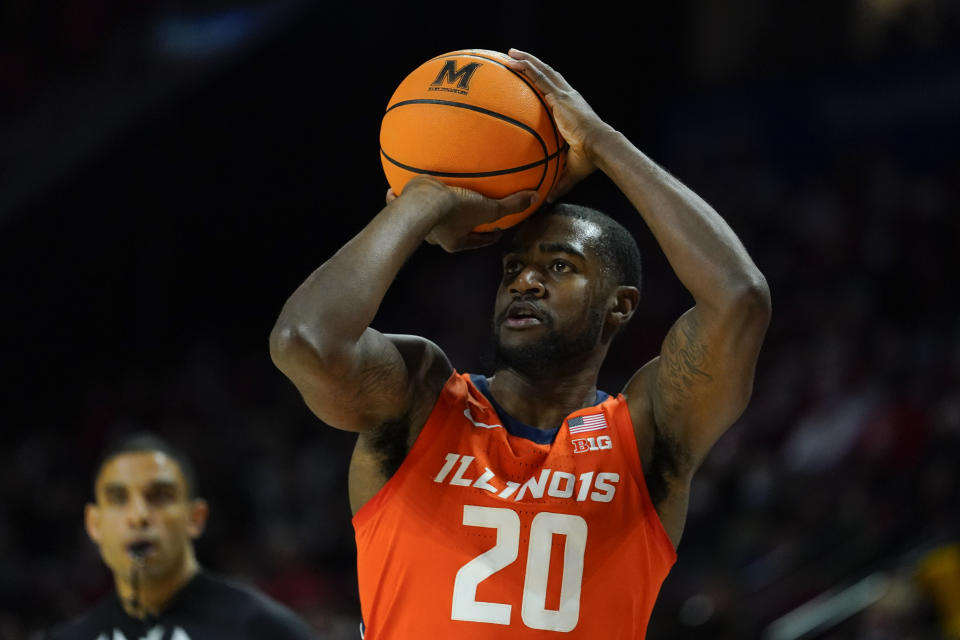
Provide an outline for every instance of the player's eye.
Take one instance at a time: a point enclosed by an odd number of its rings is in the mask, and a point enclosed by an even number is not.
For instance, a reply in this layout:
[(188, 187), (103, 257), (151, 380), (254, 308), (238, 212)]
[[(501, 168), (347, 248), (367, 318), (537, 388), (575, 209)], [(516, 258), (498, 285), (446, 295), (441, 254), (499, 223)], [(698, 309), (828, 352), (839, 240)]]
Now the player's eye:
[(566, 261), (560, 260), (555, 260), (551, 265), (551, 267), (555, 272), (562, 273), (570, 272), (572, 269), (572, 265)]
[(520, 271), (522, 267), (521, 263), (517, 260), (509, 260), (504, 263), (503, 271), (504, 275), (516, 275)]

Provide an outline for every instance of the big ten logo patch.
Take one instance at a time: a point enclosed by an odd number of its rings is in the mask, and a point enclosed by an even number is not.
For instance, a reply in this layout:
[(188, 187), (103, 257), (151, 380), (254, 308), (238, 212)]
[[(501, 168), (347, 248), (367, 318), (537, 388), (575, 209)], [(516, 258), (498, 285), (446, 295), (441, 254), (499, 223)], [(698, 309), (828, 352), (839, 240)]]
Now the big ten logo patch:
[(612, 441), (609, 436), (603, 435), (601, 436), (576, 439), (571, 440), (574, 453), (581, 453), (591, 451), (607, 450), (612, 449)]
[(473, 76), (477, 70), (483, 64), (476, 62), (468, 63), (458, 69), (455, 60), (451, 59), (446, 61), (429, 88), (430, 91), (443, 91), (466, 95), (469, 90), (469, 84)]

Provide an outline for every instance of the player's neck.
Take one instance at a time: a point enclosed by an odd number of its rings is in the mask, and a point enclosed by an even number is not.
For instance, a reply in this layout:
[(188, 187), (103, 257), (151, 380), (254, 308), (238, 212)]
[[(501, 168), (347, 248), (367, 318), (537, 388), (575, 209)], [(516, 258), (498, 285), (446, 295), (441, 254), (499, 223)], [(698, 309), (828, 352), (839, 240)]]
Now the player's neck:
[(577, 370), (568, 375), (545, 378), (532, 378), (510, 368), (499, 369), (490, 381), (490, 391), (496, 400), (511, 416), (524, 423), (542, 429), (551, 429), (557, 427), (572, 412), (596, 402), (596, 383), (598, 371), (589, 367)]
[(142, 573), (137, 578), (115, 574), (115, 585), (124, 609), (128, 615), (141, 619), (146, 617), (159, 615), (171, 600), (198, 571), (199, 567), (192, 548), (188, 548), (178, 569), (165, 576), (155, 577)]

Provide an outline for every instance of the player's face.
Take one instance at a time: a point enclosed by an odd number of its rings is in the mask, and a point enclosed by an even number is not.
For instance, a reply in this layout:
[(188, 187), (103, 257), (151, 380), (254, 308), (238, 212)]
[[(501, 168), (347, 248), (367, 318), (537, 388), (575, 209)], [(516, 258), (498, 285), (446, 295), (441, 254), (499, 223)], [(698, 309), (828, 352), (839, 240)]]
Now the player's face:
[(104, 561), (115, 574), (130, 576), (135, 566), (135, 551), (143, 551), (143, 575), (147, 578), (165, 578), (181, 569), (191, 548), (191, 541), (202, 532), (207, 510), (201, 501), (189, 499), (186, 483), (178, 464), (172, 459), (160, 452), (131, 452), (117, 455), (105, 464), (96, 482), (96, 503), (87, 506), (87, 531), (99, 548)]
[(518, 232), (511, 247), (503, 257), (503, 269), (494, 313), (494, 328), (499, 360), (505, 364), (530, 371), (540, 363), (547, 366), (582, 357), (597, 348), (605, 316), (598, 302), (609, 287), (602, 264), (594, 248), (600, 237), (600, 228), (589, 222), (569, 217), (548, 215), (528, 222)]

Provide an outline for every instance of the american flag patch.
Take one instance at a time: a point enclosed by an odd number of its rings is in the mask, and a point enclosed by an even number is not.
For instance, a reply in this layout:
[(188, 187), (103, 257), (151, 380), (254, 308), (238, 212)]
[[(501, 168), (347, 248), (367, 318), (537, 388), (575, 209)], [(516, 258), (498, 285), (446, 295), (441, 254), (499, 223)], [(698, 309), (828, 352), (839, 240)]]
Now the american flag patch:
[(568, 421), (568, 429), (570, 434), (577, 434), (585, 432), (607, 429), (607, 424), (604, 415), (602, 414), (596, 414), (571, 418)]

